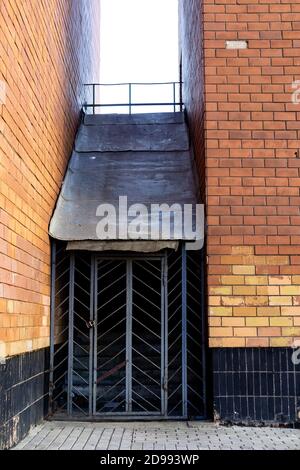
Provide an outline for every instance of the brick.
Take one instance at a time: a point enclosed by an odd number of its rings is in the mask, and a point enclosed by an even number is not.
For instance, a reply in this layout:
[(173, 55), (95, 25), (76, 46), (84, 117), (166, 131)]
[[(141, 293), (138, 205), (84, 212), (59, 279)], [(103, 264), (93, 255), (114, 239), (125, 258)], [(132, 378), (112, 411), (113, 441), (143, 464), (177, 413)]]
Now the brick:
[(238, 295), (236, 296), (245, 295), (253, 295), (255, 296), (257, 292), (257, 290), (256, 286), (234, 286), (233, 285), (232, 290), (233, 295)]
[(233, 266), (233, 274), (255, 274), (255, 266)]
[[(269, 284), (278, 285), (290, 285), (292, 281), (292, 277), (290, 276), (270, 276), (269, 279)], [(299, 279), (300, 281), (300, 277), (299, 275)]]
[(253, 327), (235, 327), (234, 330), (234, 336), (243, 337), (256, 337), (257, 335), (257, 328)]
[(230, 327), (211, 327), (210, 330), (210, 336), (213, 337), (232, 337), (233, 335), (233, 329)]
[(232, 307), (210, 307), (209, 310), (209, 315), (224, 316), (231, 316), (232, 314)]
[(208, 319), (208, 323), (210, 327), (218, 327), (222, 326), (222, 319), (218, 317), (211, 317)]
[(257, 312), (257, 308), (255, 307), (250, 307), (246, 306), (248, 307), (233, 307), (233, 316), (243, 316), (245, 317), (256, 316)]
[(274, 338), (270, 338), (270, 346), (273, 347), (289, 347), (291, 346), (293, 342), (293, 338), (279, 337), (272, 337)]
[(268, 305), (268, 297), (266, 296), (246, 296), (245, 299), (245, 304), (251, 306), (261, 306)]
[(257, 275), (272, 274), (279, 274), (280, 270), (280, 267), (278, 266), (257, 266), (256, 269), (256, 273)]
[(246, 318), (246, 326), (252, 327), (265, 326), (269, 326), (269, 320), (268, 318), (260, 317), (252, 317), (250, 318)]
[(293, 304), (292, 297), (290, 296), (286, 296), (281, 295), (277, 296), (270, 296), (270, 300), (269, 301), (270, 305), (291, 305)]
[(272, 337), (273, 336), (281, 336), (281, 328), (279, 327), (258, 327), (258, 336)]
[(270, 326), (277, 326), (282, 327), (293, 326), (293, 317), (273, 317), (275, 318), (270, 318)]
[(268, 280), (267, 276), (245, 276), (245, 284), (250, 285), (266, 285), (268, 284)]
[(232, 295), (232, 287), (230, 286), (222, 286), (218, 287), (210, 287), (209, 290), (209, 294), (212, 295)]
[(300, 327), (282, 327), (282, 336), (287, 336), (300, 337)]
[(275, 296), (279, 295), (279, 286), (257, 286), (257, 295), (262, 295)]
[(209, 345), (211, 348), (224, 347), (244, 347), (245, 345), (245, 339), (243, 338), (210, 338), (209, 341)]
[(241, 306), (245, 304), (245, 300), (243, 297), (233, 296), (226, 296), (221, 298), (221, 304), (225, 306)]
[(217, 306), (221, 305), (221, 297), (219, 296), (209, 296), (208, 303), (209, 306)]
[(233, 327), (241, 327), (245, 326), (245, 318), (233, 317), (227, 318), (229, 317), (226, 317), (222, 318), (222, 326)]
[(256, 347), (254, 348), (261, 347), (268, 347), (270, 342), (269, 338), (259, 338), (255, 337), (257, 338), (247, 338), (246, 341), (246, 346), (249, 347)]
[(300, 306), (293, 306), (289, 307), (289, 306), (287, 307), (282, 307), (281, 310), (282, 315), (286, 315), (288, 316), (292, 315), (295, 316), (299, 316), (300, 314)]
[(244, 277), (242, 276), (221, 276), (221, 281), (223, 285), (243, 285), (244, 283)]
[(280, 316), (280, 313), (281, 311), (279, 306), (268, 306), (266, 307), (258, 307), (257, 310), (257, 315), (260, 316)]
[(284, 296), (285, 295), (300, 295), (300, 286), (299, 286), (293, 285), (295, 286), (280, 286), (280, 294)]

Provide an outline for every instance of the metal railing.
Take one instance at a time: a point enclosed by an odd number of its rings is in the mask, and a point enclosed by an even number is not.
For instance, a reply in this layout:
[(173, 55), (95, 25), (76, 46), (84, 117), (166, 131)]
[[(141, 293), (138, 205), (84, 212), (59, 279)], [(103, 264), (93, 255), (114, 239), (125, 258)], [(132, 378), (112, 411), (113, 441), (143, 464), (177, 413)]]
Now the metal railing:
[[(105, 108), (114, 108), (118, 107), (123, 108), (128, 108), (128, 113), (132, 114), (133, 109), (136, 107), (171, 107), (175, 113), (178, 109), (181, 113), (183, 109), (182, 92), (182, 82), (153, 82), (151, 83), (135, 82), (129, 83), (115, 83), (111, 84), (101, 83), (89, 83), (84, 85), (84, 87), (88, 88), (88, 95), (93, 101), (89, 103), (84, 103), (83, 107), (86, 112), (91, 109), (94, 115), (98, 109)], [(167, 101), (161, 101), (149, 102), (145, 101), (139, 102), (133, 102), (134, 87), (147, 87), (149, 86), (156, 86), (163, 87), (161, 86), (169, 87), (169, 92), (171, 93), (172, 99)], [(126, 98), (123, 102), (113, 102), (111, 103), (101, 102), (101, 87), (105, 87), (106, 89), (109, 87), (127, 87)], [(97, 99), (99, 95), (100, 99)]]

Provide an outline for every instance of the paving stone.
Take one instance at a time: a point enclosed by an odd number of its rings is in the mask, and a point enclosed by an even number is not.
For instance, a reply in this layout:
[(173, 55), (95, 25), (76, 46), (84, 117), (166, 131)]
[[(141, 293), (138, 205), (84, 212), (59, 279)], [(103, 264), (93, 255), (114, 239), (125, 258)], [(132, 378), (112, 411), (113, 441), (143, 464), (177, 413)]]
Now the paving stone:
[(19, 450), (26, 449), (40, 450), (44, 449), (53, 450), (81, 449), (88, 450), (175, 450), (185, 450), (218, 449), (231, 450), (239, 449), (244, 450), (264, 449), (268, 450), (287, 449), (300, 450), (300, 431), (292, 429), (245, 427), (223, 427), (214, 423), (192, 422), (172, 422), (142, 423), (138, 422), (122, 423), (99, 423), (45, 422), (33, 429), (25, 439), (14, 448)]

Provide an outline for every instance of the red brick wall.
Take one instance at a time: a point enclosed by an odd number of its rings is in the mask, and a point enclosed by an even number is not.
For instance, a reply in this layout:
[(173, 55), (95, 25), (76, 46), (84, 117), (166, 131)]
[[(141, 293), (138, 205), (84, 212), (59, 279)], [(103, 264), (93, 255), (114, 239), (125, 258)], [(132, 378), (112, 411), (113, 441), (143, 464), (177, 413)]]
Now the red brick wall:
[(205, 105), (204, 96), (204, 66), (203, 43), (202, 18), (202, 9), (199, 0), (193, 0), (183, 1), (179, 2), (180, 39), (182, 55), (182, 67), (183, 95), (189, 123), (189, 128), (194, 149), (199, 178), (200, 188), (199, 200), (203, 203), (205, 202), (205, 140), (204, 131), (205, 127), (204, 120)]
[(0, 356), (11, 355), (40, 348), (49, 345), (50, 254), (48, 226), (72, 147), (83, 97), (83, 82), (97, 79), (99, 64), (99, 0), (0, 0), (0, 85), (6, 87), (6, 98), (0, 90), (0, 179)]
[[(206, 132), (206, 203), (208, 227), (208, 265), (210, 346), (288, 346), (300, 333), (300, 176), (299, 172), (300, 160), (294, 153), (299, 149), (300, 105), (292, 104), (292, 82), (300, 79), (300, 2), (272, 0), (204, 0), (202, 25), (194, 11), (201, 8), (200, 1), (182, 1), (193, 6), (181, 20), (189, 31), (189, 41), (195, 44), (186, 48), (183, 41), (183, 52), (189, 65), (185, 72), (186, 89), (191, 90), (201, 86), (201, 44), (198, 37), (203, 24), (204, 33)], [(191, 109), (189, 97), (187, 101), (188, 111), (196, 123), (203, 112), (202, 104), (193, 91), (196, 102)], [(226, 50), (226, 40), (248, 40), (248, 49)]]

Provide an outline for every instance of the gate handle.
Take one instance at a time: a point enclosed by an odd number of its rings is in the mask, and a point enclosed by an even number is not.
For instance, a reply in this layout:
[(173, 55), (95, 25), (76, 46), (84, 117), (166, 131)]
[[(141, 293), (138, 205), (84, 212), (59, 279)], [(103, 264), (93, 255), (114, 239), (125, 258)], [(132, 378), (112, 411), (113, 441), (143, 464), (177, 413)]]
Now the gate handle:
[(91, 321), (86, 321), (86, 325), (88, 329), (94, 328), (95, 324), (95, 321), (93, 320), (89, 320)]

